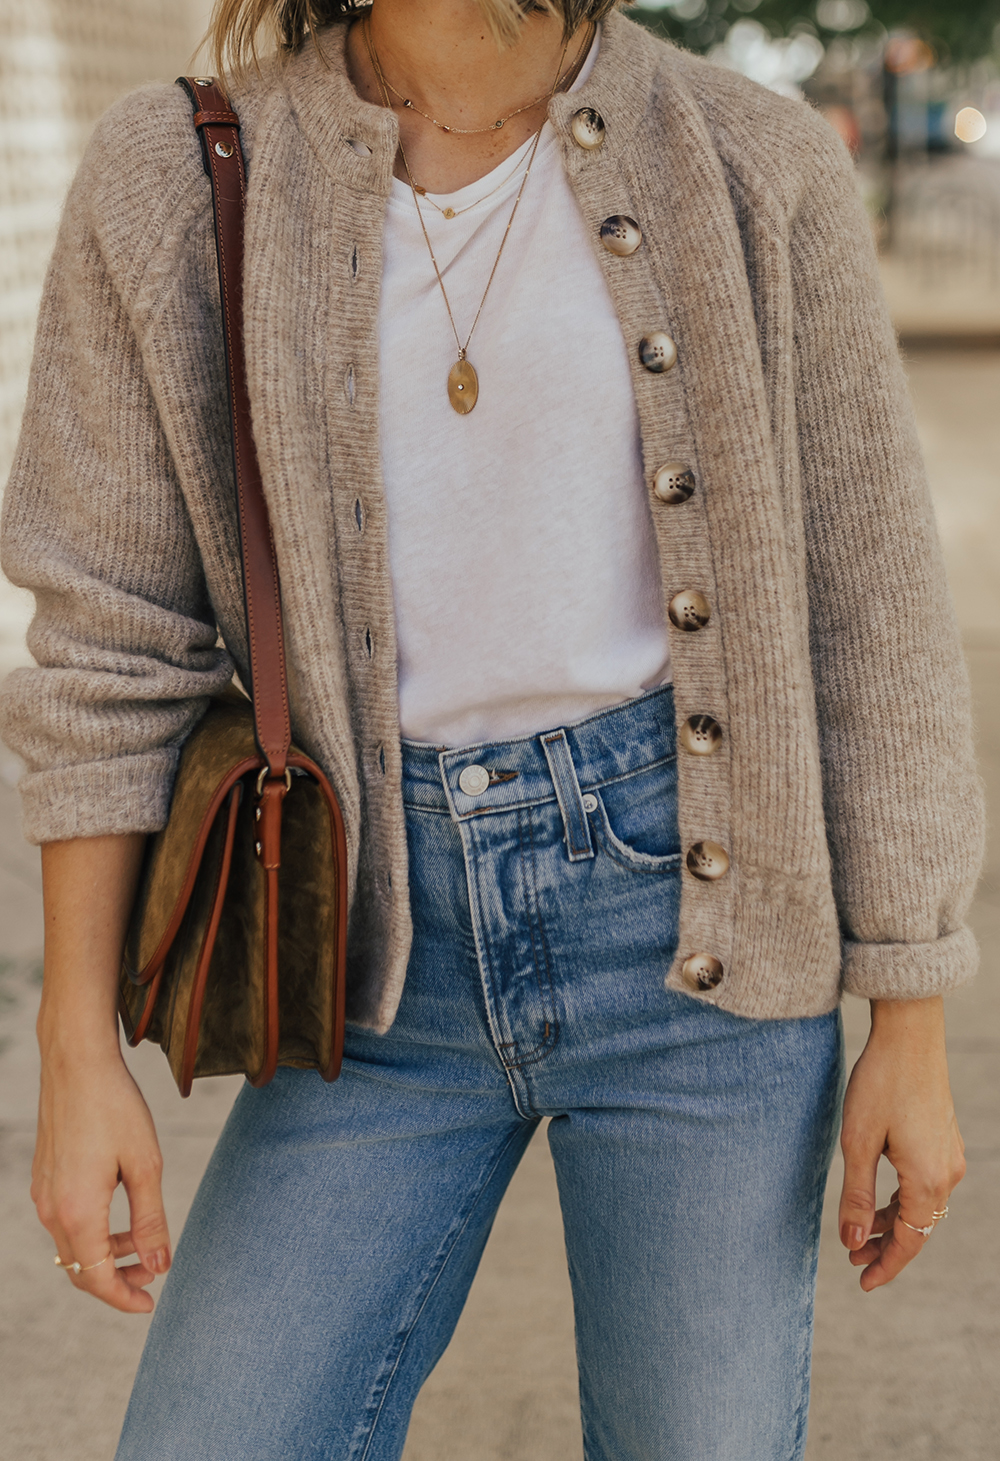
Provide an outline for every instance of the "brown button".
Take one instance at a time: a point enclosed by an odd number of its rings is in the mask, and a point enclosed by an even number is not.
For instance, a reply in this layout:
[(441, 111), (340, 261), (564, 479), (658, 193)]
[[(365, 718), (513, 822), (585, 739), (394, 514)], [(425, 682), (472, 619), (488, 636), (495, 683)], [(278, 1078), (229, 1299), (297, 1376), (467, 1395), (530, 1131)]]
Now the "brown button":
[(723, 964), (711, 954), (700, 952), (689, 956), (682, 965), (681, 973), (684, 981), (690, 988), (703, 991), (716, 987), (722, 980), (724, 973)]
[(663, 373), (670, 370), (676, 362), (677, 352), (675, 343), (669, 335), (661, 331), (655, 331), (642, 338), (639, 344), (639, 355), (643, 366), (652, 373)]
[(686, 590), (675, 595), (668, 604), (668, 615), (672, 624), (679, 629), (687, 631), (696, 631), (706, 626), (711, 615), (711, 608), (706, 598), (697, 590)]
[(666, 464), (657, 471), (653, 479), (653, 490), (656, 497), (662, 502), (669, 505), (679, 504), (687, 501), (695, 491), (696, 481), (693, 473), (686, 463), (674, 461)]
[(693, 876), (703, 881), (714, 881), (723, 877), (729, 869), (730, 863), (729, 855), (722, 846), (714, 842), (705, 840), (693, 844), (686, 855), (686, 866)]
[(621, 257), (628, 257), (638, 250), (642, 242), (642, 231), (635, 219), (625, 215), (613, 215), (603, 221), (600, 231), (600, 238), (605, 248), (614, 255)]
[(722, 744), (723, 735), (721, 727), (715, 719), (708, 715), (701, 714), (690, 717), (682, 724), (678, 732), (678, 742), (685, 751), (695, 755), (706, 755), (714, 753)]
[(570, 128), (573, 138), (577, 145), (586, 150), (597, 150), (604, 144), (606, 128), (603, 119), (597, 111), (589, 107), (578, 110), (571, 119)]

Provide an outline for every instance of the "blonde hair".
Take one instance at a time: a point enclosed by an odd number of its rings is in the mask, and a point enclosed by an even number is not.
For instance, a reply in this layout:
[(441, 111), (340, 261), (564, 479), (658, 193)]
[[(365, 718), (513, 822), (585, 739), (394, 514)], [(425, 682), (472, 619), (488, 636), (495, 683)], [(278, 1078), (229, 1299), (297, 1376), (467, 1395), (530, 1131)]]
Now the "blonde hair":
[[(263, 36), (268, 47), (289, 54), (299, 49), (308, 37), (315, 37), (324, 26), (368, 9), (367, 0), (216, 0), (207, 36), (213, 65), (218, 73), (243, 74), (258, 63), (259, 43)], [(619, 0), (476, 0), (494, 37), (502, 47), (517, 39), (525, 15), (532, 10), (543, 10), (561, 18), (567, 35), (571, 35), (584, 20), (599, 21)]]

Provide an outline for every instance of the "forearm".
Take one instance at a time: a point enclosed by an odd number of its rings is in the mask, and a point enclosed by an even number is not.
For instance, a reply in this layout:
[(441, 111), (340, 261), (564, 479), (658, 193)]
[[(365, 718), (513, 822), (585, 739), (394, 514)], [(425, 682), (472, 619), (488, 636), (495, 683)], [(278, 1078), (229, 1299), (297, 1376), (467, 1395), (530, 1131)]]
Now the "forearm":
[(45, 929), (45, 967), (42, 1002), (37, 1023), (39, 1043), (44, 1061), (65, 1061), (78, 1051), (92, 1060), (118, 1055), (117, 992), (122, 950), (145, 845), (144, 834), (74, 839), (44, 845), (42, 852)]

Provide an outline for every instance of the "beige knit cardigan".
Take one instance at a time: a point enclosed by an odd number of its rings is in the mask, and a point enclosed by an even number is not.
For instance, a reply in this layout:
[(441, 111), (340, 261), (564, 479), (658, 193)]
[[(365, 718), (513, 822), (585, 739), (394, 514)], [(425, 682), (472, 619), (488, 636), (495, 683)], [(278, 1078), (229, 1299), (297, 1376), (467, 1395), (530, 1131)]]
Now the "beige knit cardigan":
[[(685, 505), (664, 505), (650, 492), (665, 597), (697, 588), (713, 607), (708, 627), (671, 637), (678, 720), (707, 711), (725, 727), (724, 747), (714, 756), (679, 755), (682, 842), (713, 839), (730, 850), (730, 873), (711, 884), (684, 874), (679, 947), (667, 984), (685, 990), (680, 965), (691, 952), (713, 953), (726, 970), (718, 988), (695, 996), (747, 1017), (811, 1016), (833, 1008), (843, 987), (866, 997), (907, 998), (938, 994), (972, 975), (976, 948), (963, 922), (979, 866), (983, 810), (971, 753), (967, 685), (904, 380), (849, 159), (831, 128), (811, 110), (658, 41), (620, 15), (609, 18), (594, 71), (581, 91), (549, 106), (567, 171), (630, 346), (647, 476), (674, 459), (693, 465), (698, 489)], [(39, 666), (8, 677), (1, 730), (27, 764), (23, 790), (27, 836), (37, 841), (160, 829), (166, 819), (179, 747), (214, 693), (246, 662), (209, 191), (185, 95), (169, 86), (141, 89), (113, 108), (99, 126), (69, 199), (46, 289), (23, 433), (4, 508), (3, 569), (38, 597), (29, 643)], [(399, 1004), (411, 935), (397, 709), (396, 648), (378, 439), (377, 321), (383, 216), (398, 138), (394, 115), (359, 100), (344, 70), (342, 27), (332, 27), (322, 65), (312, 48), (234, 92), (249, 160), (245, 327), (254, 423), (282, 578), (295, 738), (325, 767), (343, 803), (351, 857), (351, 1018), (384, 1031)], [(624, 212), (641, 222), (644, 246), (624, 260), (599, 246), (601, 220)], [(636, 345), (652, 329), (676, 340), (679, 364), (666, 375), (643, 370)], [(569, 121), (585, 105), (602, 114), (607, 139), (597, 152), (574, 144)]]

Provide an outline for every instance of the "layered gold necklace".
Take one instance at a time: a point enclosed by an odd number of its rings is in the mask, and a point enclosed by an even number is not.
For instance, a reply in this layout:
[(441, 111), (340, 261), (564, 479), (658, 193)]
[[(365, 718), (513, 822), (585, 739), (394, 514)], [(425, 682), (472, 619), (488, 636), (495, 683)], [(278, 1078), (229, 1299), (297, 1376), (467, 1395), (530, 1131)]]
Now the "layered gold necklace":
[[(458, 355), (449, 372), (447, 384), (449, 402), (458, 415), (470, 414), (477, 402), (480, 388), (478, 374), (466, 355), (482, 313), (532, 168), (542, 131), (540, 126), (534, 137), (524, 174), (517, 192), (508, 222), (474, 319), (464, 344), (458, 331), (443, 279), (420, 207), (420, 197), (424, 196), (445, 218), (459, 216), (455, 210), (441, 208), (426, 196), (426, 190), (415, 183), (401, 140), (400, 152), (423, 234), (455, 339)], [(387, 109), (391, 109), (390, 90), (399, 98), (404, 107), (416, 111), (442, 131), (457, 135), (471, 135), (497, 130), (514, 117), (543, 103), (548, 103), (559, 88), (573, 82), (588, 51), (593, 29), (575, 62), (564, 75), (563, 67), (569, 42), (568, 37), (562, 48), (554, 82), (547, 93), (486, 127), (475, 129), (459, 129), (445, 125), (423, 112), (390, 86), (384, 75), (370, 32), (370, 15), (362, 23), (368, 53)], [(481, 202), (500, 189), (500, 184), (476, 202)], [(515, 168), (506, 181), (516, 173)]]

